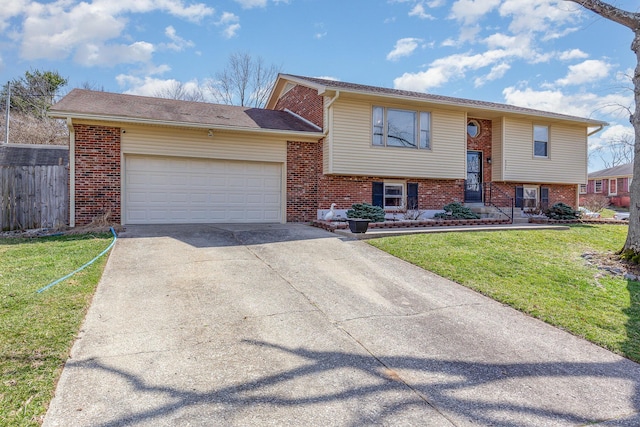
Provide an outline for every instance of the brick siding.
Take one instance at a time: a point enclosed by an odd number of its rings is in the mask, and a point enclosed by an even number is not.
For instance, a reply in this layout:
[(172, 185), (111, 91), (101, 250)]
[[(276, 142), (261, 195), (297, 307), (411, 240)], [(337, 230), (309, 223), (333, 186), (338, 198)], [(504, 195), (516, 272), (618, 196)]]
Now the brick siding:
[[(556, 203), (561, 202), (575, 208), (578, 208), (577, 199), (577, 186), (568, 184), (542, 184), (536, 183), (494, 182), (493, 184), (494, 188), (497, 188), (507, 195), (515, 199), (515, 189), (517, 186), (530, 185), (537, 185), (549, 189), (549, 207)], [(502, 195), (496, 194), (495, 198), (499, 199)]]
[(121, 223), (121, 183), (120, 128), (79, 124), (74, 126), (75, 134), (75, 225), (85, 225), (109, 212), (109, 222)]
[(323, 97), (317, 94), (317, 91), (303, 86), (297, 85), (280, 98), (276, 103), (275, 110), (283, 110), (287, 109), (313, 123), (322, 129), (323, 126), (323, 116), (324, 102)]
[[(352, 204), (365, 202), (372, 203), (372, 182), (384, 182), (384, 177), (358, 176), (345, 176), (323, 175), (322, 170), (322, 142), (317, 143), (289, 142), (287, 148), (287, 222), (305, 222), (315, 220), (317, 216), (317, 209), (328, 209), (332, 203), (336, 203), (336, 209), (350, 209)], [(418, 210), (440, 209), (445, 205), (454, 201), (462, 201), (464, 196), (464, 180), (438, 180), (403, 178), (405, 182), (418, 183)]]
[(469, 118), (469, 120), (475, 120), (480, 126), (480, 132), (474, 139), (467, 134), (467, 150), (476, 151), (482, 151), (482, 158), (483, 182), (490, 182), (492, 178), (490, 165), (487, 163), (487, 159), (492, 158), (492, 121), (488, 120)]

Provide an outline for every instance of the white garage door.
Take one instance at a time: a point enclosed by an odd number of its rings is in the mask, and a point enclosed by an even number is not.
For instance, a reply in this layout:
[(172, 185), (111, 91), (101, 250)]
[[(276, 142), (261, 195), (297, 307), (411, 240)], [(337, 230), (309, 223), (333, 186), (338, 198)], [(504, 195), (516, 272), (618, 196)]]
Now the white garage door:
[(141, 156), (125, 156), (125, 164), (126, 224), (196, 223), (251, 222), (281, 222), (281, 180), (282, 166), (277, 163), (250, 162), (184, 158)]

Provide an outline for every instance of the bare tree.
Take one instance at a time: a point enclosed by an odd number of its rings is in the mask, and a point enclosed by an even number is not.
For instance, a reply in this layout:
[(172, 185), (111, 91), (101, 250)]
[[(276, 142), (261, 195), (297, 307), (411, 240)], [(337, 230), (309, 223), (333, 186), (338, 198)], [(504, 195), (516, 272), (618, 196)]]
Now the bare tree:
[[(569, 0), (605, 18), (629, 28), (635, 34), (630, 48), (636, 54), (636, 67), (632, 80), (634, 87), (635, 109), (630, 117), (630, 121), (633, 126), (635, 135), (633, 171), (636, 178), (640, 177), (640, 57), (640, 14), (620, 9), (610, 4), (597, 0)], [(629, 225), (627, 237), (622, 253), (625, 257), (632, 258), (637, 261), (640, 257), (640, 179), (633, 179), (630, 190), (631, 198)]]
[(254, 58), (249, 53), (233, 53), (229, 57), (227, 66), (221, 71), (215, 73), (214, 79), (209, 85), (209, 89), (215, 101), (224, 104), (257, 107), (264, 107), (275, 79), (280, 71), (280, 67), (273, 65), (267, 66), (261, 57)]
[(594, 150), (593, 154), (598, 156), (606, 168), (611, 168), (620, 165), (632, 163), (634, 158), (634, 138), (630, 135), (624, 135), (608, 140), (605, 145), (599, 147)]
[[(9, 137), (7, 142), (27, 144), (47, 144), (66, 145), (68, 141), (68, 129), (63, 121), (52, 119), (47, 116), (48, 109), (58, 98), (62, 89), (66, 84), (68, 80), (60, 75), (57, 71), (48, 71), (32, 70), (25, 72), (24, 76), (13, 80), (2, 89), (0, 108), (2, 115), (6, 117), (6, 105), (4, 101), (10, 86), (9, 127)], [(2, 120), (0, 134), (5, 135), (7, 125), (6, 120)]]
[(170, 99), (200, 102), (206, 101), (203, 93), (198, 86), (194, 87), (189, 87), (182, 82), (173, 80), (169, 85), (161, 89), (157, 90), (153, 95), (157, 97)]

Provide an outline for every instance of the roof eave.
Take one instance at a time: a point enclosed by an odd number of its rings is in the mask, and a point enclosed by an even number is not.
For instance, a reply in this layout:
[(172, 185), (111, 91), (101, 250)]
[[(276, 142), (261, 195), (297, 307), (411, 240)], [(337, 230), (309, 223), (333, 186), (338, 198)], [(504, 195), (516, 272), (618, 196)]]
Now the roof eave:
[(123, 116), (114, 116), (87, 114), (53, 110), (49, 110), (48, 115), (53, 118), (84, 120), (91, 120), (96, 121), (148, 125), (178, 127), (201, 129), (207, 129), (225, 131), (234, 131), (248, 133), (257, 133), (275, 135), (318, 140), (325, 135), (321, 132), (314, 132), (258, 128), (218, 125), (212, 124), (159, 120), (144, 118), (135, 118)]
[(378, 93), (365, 90), (360, 90), (319, 84), (299, 77), (284, 74), (279, 76), (279, 81), (282, 79), (303, 85), (318, 90), (318, 94), (329, 96), (338, 91), (351, 94), (395, 100), (403, 100), (415, 102), (421, 102), (452, 107), (457, 107), (479, 111), (483, 111), (497, 113), (504, 115), (538, 117), (564, 121), (578, 123), (590, 126), (609, 126), (608, 122), (572, 116), (567, 116), (551, 112), (547, 112), (539, 110), (523, 111), (516, 111), (510, 110), (506, 104), (504, 108), (493, 108), (472, 103), (457, 102), (434, 98), (426, 99), (418, 96)]

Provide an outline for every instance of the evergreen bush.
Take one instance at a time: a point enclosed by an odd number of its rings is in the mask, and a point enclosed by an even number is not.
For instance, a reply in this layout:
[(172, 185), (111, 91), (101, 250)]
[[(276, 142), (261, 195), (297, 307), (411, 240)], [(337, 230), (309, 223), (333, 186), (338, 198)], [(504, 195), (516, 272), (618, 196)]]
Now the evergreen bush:
[(480, 218), (476, 213), (472, 212), (470, 208), (463, 206), (460, 202), (456, 202), (445, 205), (443, 208), (446, 211), (443, 213), (434, 214), (434, 218), (445, 219), (478, 219)]
[(378, 206), (374, 206), (367, 203), (362, 203), (360, 204), (353, 204), (351, 209), (346, 212), (347, 218), (357, 218), (368, 219), (374, 222), (385, 222), (385, 216), (384, 209)]
[(569, 206), (559, 201), (550, 208), (545, 211), (545, 215), (550, 219), (557, 220), (574, 220), (580, 217), (580, 213)]

